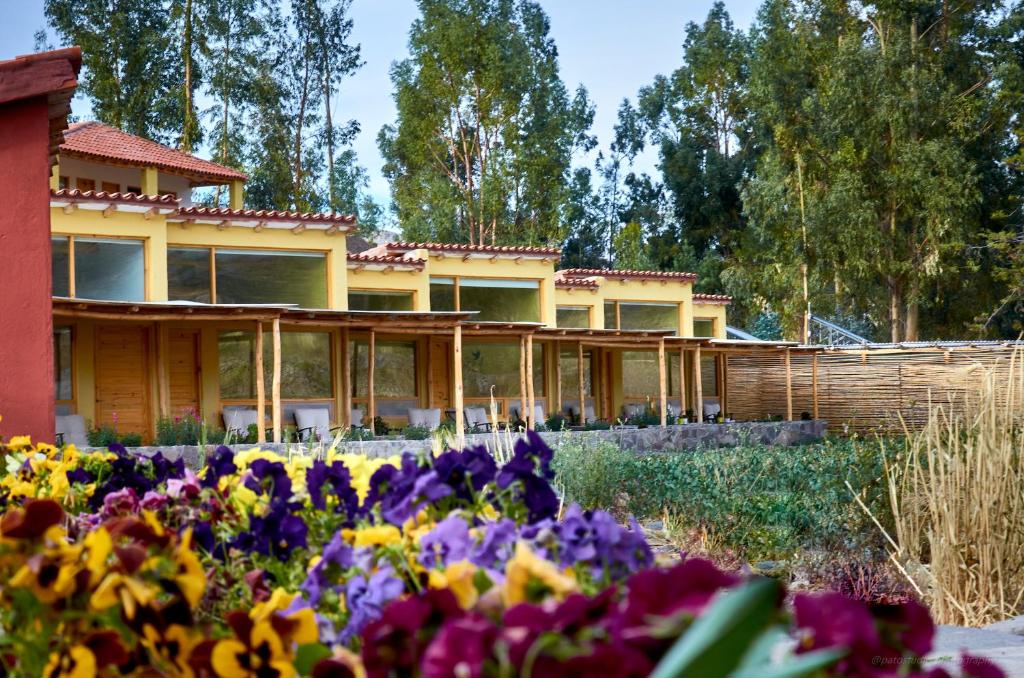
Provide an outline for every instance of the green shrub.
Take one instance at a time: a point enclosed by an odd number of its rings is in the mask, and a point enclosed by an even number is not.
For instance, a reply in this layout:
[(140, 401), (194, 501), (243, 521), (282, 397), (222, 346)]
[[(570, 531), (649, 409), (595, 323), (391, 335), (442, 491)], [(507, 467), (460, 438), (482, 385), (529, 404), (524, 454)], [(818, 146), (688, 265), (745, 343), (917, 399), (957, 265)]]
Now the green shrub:
[(628, 453), (607, 442), (576, 441), (560, 446), (555, 455), (556, 480), (567, 502), (575, 501), (587, 508), (603, 508), (643, 518), (662, 517), (666, 512), (690, 528), (705, 529), (728, 547), (739, 549), (757, 558), (773, 559), (786, 556), (801, 548), (849, 547), (877, 543), (879, 532), (854, 501), (844, 481), (848, 480), (854, 488), (865, 488), (862, 498), (884, 522), (888, 513), (879, 446), (843, 441), (793, 447), (748, 446), (664, 453)]
[(564, 430), (568, 428), (570, 422), (562, 415), (558, 413), (554, 413), (548, 417), (544, 424), (547, 430), (556, 432)]
[(343, 441), (367, 441), (375, 439), (373, 433), (367, 429), (363, 428), (350, 428), (343, 436)]
[(425, 426), (408, 425), (402, 431), (402, 437), (407, 440), (424, 440), (430, 437), (432, 433), (431, 429)]
[(158, 419), (156, 426), (156, 444), (161, 446), (178, 445), (196, 445), (200, 443), (202, 424), (194, 412), (189, 411), (179, 417)]
[(138, 433), (118, 433), (113, 427), (104, 425), (98, 428), (93, 428), (87, 432), (87, 439), (90, 447), (108, 447), (113, 444), (120, 444), (126, 447), (140, 447), (142, 444), (142, 435)]
[(584, 430), (589, 431), (598, 431), (609, 430), (611, 427), (611, 423), (607, 421), (600, 420), (596, 420), (587, 423), (584, 427)]

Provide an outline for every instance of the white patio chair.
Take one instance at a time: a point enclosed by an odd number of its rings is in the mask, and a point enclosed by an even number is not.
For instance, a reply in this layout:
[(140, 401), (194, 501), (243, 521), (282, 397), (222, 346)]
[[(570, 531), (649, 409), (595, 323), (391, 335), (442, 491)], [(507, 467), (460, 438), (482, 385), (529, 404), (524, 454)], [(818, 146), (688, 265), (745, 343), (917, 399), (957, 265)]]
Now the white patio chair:
[(468, 407), (464, 409), (466, 427), (471, 431), (480, 431), (487, 432), (491, 430), (491, 423), (488, 416), (486, 408), (482, 407)]
[(222, 412), (225, 428), (227, 432), (232, 434), (237, 437), (243, 437), (248, 435), (250, 425), (259, 425), (256, 409), (241, 409), (227, 409)]
[(70, 415), (57, 415), (55, 428), (56, 438), (57, 445), (73, 445), (80, 448), (88, 446), (88, 441), (84, 417), (76, 414)]
[(330, 414), (328, 408), (320, 407), (318, 408), (301, 408), (294, 411), (297, 431), (296, 432), (302, 442), (308, 442), (312, 440), (321, 442), (331, 440), (335, 432), (342, 427), (330, 427)]
[(409, 425), (414, 426), (427, 428), (434, 431), (440, 425), (441, 415), (441, 408), (410, 408), (408, 411)]
[(353, 408), (350, 412), (350, 416), (351, 428), (355, 429), (358, 428), (364, 428), (364, 422), (363, 422), (365, 414), (364, 410), (359, 408)]
[(721, 411), (720, 403), (715, 402), (703, 403), (703, 413), (705, 421), (714, 420)]

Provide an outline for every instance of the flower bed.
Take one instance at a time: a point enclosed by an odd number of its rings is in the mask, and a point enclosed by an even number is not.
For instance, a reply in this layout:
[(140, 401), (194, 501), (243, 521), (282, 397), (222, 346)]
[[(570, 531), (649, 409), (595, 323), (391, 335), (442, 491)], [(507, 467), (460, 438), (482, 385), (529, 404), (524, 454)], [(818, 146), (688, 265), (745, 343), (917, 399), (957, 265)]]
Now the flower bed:
[[(6, 675), (336, 676), (677, 675), (909, 675), (946, 676), (941, 668), (921, 669), (935, 627), (917, 602), (874, 609), (836, 594), (798, 595), (789, 606), (778, 582), (723, 573), (705, 560), (687, 559), (669, 569), (657, 567), (636, 523), (624, 528), (607, 513), (562, 506), (550, 484), (552, 452), (533, 434), (518, 443), (511, 459), (500, 467), (483, 448), (378, 460), (330, 451), (323, 459), (219, 448), (198, 474), (160, 455), (144, 459), (118, 447), (89, 455), (15, 439), (0, 447), (4, 463), (0, 487), (0, 577), (0, 662)], [(974, 658), (963, 664), (963, 676), (1001, 675), (993, 666)], [(779, 659), (780, 640), (789, 636), (795, 649)]]

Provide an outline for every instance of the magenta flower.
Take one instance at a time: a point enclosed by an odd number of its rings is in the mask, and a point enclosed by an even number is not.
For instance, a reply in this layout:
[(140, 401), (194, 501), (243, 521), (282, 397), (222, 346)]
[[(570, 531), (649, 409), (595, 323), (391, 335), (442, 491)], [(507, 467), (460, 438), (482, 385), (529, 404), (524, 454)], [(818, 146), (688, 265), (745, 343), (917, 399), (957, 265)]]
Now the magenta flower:
[(449, 620), (445, 623), (424, 652), (421, 664), (422, 678), (447, 678), (452, 675), (462, 678), (479, 678), (483, 676), (486, 663), (491, 656), (494, 643), (498, 635), (498, 628), (490, 621), (478, 613), (468, 616)]

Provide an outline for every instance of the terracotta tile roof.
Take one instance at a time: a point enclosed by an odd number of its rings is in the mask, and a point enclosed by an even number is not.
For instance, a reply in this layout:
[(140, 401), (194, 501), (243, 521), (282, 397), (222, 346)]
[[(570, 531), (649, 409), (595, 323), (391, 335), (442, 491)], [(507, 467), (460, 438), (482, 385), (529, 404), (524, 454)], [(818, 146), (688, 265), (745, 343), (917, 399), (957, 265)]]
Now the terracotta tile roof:
[(598, 280), (591, 278), (579, 278), (565, 277), (560, 275), (561, 272), (556, 272), (555, 277), (555, 286), (565, 288), (583, 288), (596, 289), (599, 285)]
[(216, 208), (196, 206), (180, 208), (172, 221), (183, 221), (187, 219), (193, 219), (207, 221), (233, 221), (282, 222), (326, 225), (346, 230), (356, 224), (356, 217), (352, 215), (317, 213), (303, 213), (292, 211)]
[(45, 96), (47, 101), (47, 113), (49, 125), (49, 154), (51, 165), (55, 163), (58, 147), (63, 141), (63, 133), (68, 127), (66, 118), (70, 112), (70, 101), (77, 86), (77, 78), (81, 65), (81, 49), (77, 47), (62, 49), (21, 56), (0, 62), (0, 105), (31, 98)]
[(694, 293), (692, 296), (693, 302), (728, 304), (732, 301), (732, 297), (728, 295), (701, 293)]
[(419, 249), (424, 249), (429, 251), (440, 252), (483, 253), (503, 255), (540, 255), (556, 257), (560, 255), (560, 249), (556, 248), (531, 246), (498, 246), (449, 243), (430, 243), (396, 242), (386, 244), (385, 247), (390, 251), (404, 252)]
[(360, 253), (347, 253), (347, 261), (356, 264), (371, 264), (399, 266), (410, 268), (423, 269), (425, 264), (424, 259), (414, 258), (408, 258), (401, 256), (395, 255)]
[(154, 166), (171, 173), (190, 177), (195, 185), (220, 184), (236, 180), (246, 181), (246, 175), (238, 171), (176, 150), (153, 141), (136, 136), (99, 122), (91, 121), (72, 124), (65, 133), (64, 143), (60, 147), (60, 154), (99, 161), (110, 160), (138, 166)]
[(131, 193), (95, 191), (82, 191), (75, 189), (66, 189), (54, 190), (50, 189), (51, 201), (74, 203), (79, 202), (95, 202), (150, 205), (173, 208), (177, 207), (179, 200), (171, 195), (163, 195), (155, 196)]
[(685, 272), (660, 271), (624, 270), (571, 268), (558, 271), (564, 278), (580, 278), (595, 277), (618, 278), (659, 279), (692, 280), (697, 279), (697, 274)]

